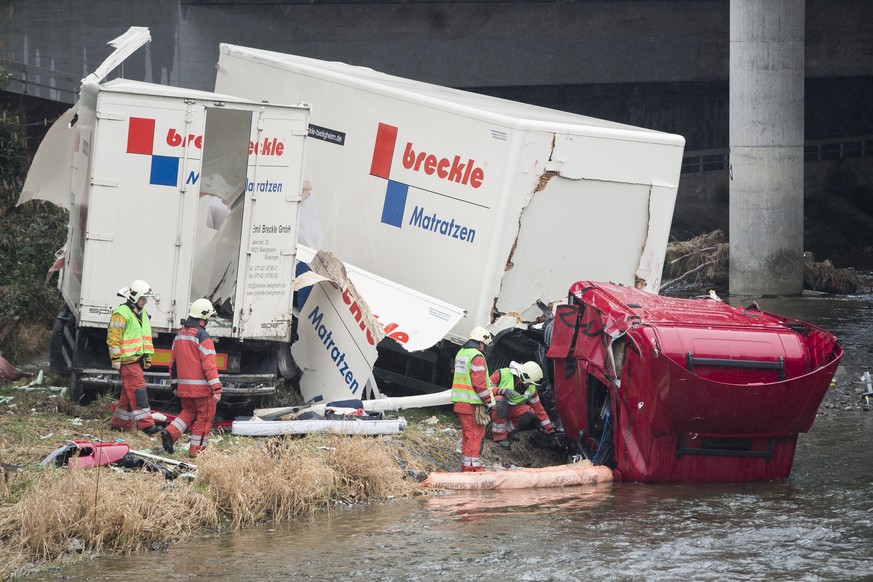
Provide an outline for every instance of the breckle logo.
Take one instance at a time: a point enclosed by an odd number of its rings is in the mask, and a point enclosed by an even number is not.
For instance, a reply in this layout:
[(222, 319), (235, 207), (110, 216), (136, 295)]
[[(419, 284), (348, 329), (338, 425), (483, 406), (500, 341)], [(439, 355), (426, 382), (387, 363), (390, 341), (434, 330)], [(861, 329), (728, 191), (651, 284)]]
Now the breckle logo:
[[(392, 164), (396, 148), (398, 128), (380, 122), (377, 132), (371, 165), (370, 174), (387, 180), (387, 186), (381, 222), (401, 229), (403, 223), (406, 207), (409, 185), (395, 181), (390, 178)], [(463, 160), (458, 154), (451, 159), (420, 151), (416, 152), (413, 143), (407, 142), (403, 150), (402, 164), (405, 169), (424, 174), (477, 189), (481, 187), (485, 177), (484, 170), (472, 159)], [(435, 214), (428, 214), (424, 207), (415, 206), (411, 214), (409, 225), (445, 236), (472, 243), (475, 237), (476, 230), (459, 224), (452, 218), (439, 217)]]
[[(149, 183), (154, 185), (177, 186), (180, 161), (181, 157), (166, 156), (154, 154), (155, 134), (156, 119), (129, 117), (127, 153), (145, 155), (150, 156), (151, 165)], [(285, 151), (285, 144), (280, 138), (272, 137), (264, 137), (262, 142), (249, 142), (248, 155), (253, 155), (282, 157)], [(189, 144), (198, 150), (203, 150), (203, 135), (190, 134), (186, 137), (171, 127), (167, 132), (165, 139), (166, 146), (173, 148), (184, 148)], [(188, 183), (196, 183), (199, 175), (193, 171), (189, 173)]]
[[(129, 122), (127, 149), (127, 153), (145, 155), (150, 156), (150, 171), (149, 184), (177, 187), (180, 158), (176, 157), (158, 155), (154, 155), (155, 119), (130, 117)], [(173, 146), (183, 146), (186, 140), (174, 130), (170, 129), (167, 136), (167, 144)], [(196, 148), (202, 149), (202, 136), (192, 136), (187, 136)]]

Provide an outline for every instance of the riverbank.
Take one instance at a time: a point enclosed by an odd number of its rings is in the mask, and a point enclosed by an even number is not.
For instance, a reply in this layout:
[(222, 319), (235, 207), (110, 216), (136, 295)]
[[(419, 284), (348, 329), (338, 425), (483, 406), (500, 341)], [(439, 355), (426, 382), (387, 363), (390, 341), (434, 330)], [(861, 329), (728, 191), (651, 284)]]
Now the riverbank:
[[(28, 391), (9, 384), (0, 391), (0, 579), (13, 579), (35, 569), (71, 562), (102, 554), (160, 550), (193, 537), (221, 531), (237, 531), (263, 522), (283, 522), (346, 505), (431, 494), (416, 479), (427, 472), (453, 470), (459, 463), (460, 428), (450, 407), (401, 411), (409, 426), (401, 435), (370, 437), (331, 435), (312, 435), (300, 438), (250, 438), (218, 433), (197, 461), (196, 478), (167, 480), (160, 473), (103, 467), (77, 470), (38, 467), (40, 460), (66, 441), (76, 439), (111, 441), (122, 438), (135, 450), (149, 450), (161, 443), (139, 431), (120, 433), (109, 430), (111, 397), (100, 398), (84, 408), (51, 389)], [(545, 466), (563, 462), (553, 451), (535, 448), (524, 438), (507, 452), (486, 441), (482, 461), (490, 469)], [(178, 460), (187, 459), (181, 449), (173, 455), (158, 454)]]

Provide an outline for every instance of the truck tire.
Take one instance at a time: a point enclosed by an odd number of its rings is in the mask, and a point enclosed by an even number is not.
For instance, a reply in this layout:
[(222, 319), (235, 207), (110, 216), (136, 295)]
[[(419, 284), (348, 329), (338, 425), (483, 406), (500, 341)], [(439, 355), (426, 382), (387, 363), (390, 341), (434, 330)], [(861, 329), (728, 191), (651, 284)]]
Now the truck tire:
[(290, 350), (291, 344), (289, 343), (284, 343), (279, 347), (277, 358), (278, 370), (281, 376), (286, 380), (292, 380), (299, 379), (302, 373), (294, 360)]

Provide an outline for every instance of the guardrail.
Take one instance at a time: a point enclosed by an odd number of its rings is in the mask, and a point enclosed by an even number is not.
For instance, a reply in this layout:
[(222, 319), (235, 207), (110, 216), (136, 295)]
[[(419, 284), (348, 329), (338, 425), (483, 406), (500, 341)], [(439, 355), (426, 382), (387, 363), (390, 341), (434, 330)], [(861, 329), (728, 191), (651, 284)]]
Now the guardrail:
[[(855, 137), (807, 141), (804, 145), (804, 161), (822, 161), (873, 156), (873, 136), (853, 136)], [(684, 153), (681, 170), (682, 174), (712, 171), (726, 171), (729, 167), (729, 148), (719, 149), (688, 151)]]
[(0, 62), (0, 66), (10, 72), (10, 79), (6, 91), (72, 104), (77, 100), (81, 83), (81, 78), (70, 74), (45, 68), (12, 61)]
[[(12, 61), (1, 62), (0, 65), (10, 72), (10, 81), (7, 90), (13, 92), (70, 104), (74, 104), (78, 98), (81, 78), (67, 73)], [(820, 161), (873, 156), (873, 136), (857, 136), (855, 137), (809, 141), (804, 144), (804, 161)], [(683, 157), (681, 169), (682, 174), (712, 171), (725, 171), (729, 169), (729, 148), (687, 151)]]

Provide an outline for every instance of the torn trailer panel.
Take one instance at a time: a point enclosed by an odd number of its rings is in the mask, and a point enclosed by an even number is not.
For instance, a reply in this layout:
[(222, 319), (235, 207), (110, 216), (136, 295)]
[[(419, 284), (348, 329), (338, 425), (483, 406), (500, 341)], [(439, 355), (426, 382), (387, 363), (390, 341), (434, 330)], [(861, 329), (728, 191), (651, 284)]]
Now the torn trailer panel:
[[(300, 374), (298, 381), (304, 400), (327, 401), (378, 396), (377, 379), (385, 383), (385, 354), (422, 358), (431, 355), (426, 349), (438, 343), (464, 315), (463, 310), (340, 261), (333, 254), (323, 250), (317, 253), (301, 245), (298, 249), (298, 275), (296, 280), (297, 340), (291, 347), (291, 355)], [(441, 390), (445, 387), (434, 381), (425, 391)], [(400, 379), (408, 389), (411, 380), (404, 375)], [(373, 370), (379, 361), (381, 367)]]

